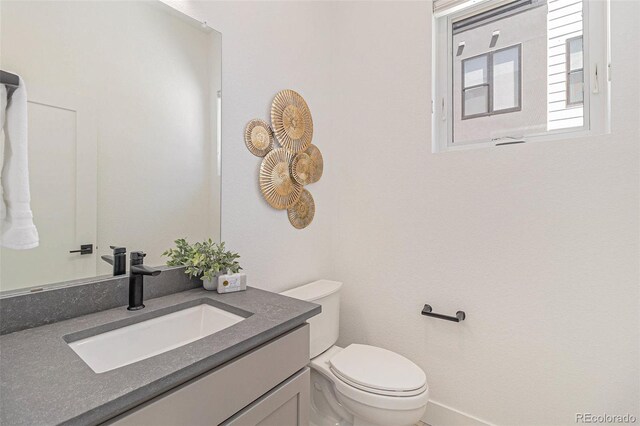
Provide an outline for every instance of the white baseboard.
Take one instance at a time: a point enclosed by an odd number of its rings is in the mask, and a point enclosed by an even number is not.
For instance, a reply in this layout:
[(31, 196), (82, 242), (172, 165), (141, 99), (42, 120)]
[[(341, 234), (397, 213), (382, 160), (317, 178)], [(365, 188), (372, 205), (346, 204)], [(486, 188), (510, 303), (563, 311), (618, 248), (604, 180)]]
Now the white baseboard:
[(426, 412), (421, 420), (431, 426), (492, 426), (492, 424), (473, 416), (432, 400), (430, 400), (427, 406)]

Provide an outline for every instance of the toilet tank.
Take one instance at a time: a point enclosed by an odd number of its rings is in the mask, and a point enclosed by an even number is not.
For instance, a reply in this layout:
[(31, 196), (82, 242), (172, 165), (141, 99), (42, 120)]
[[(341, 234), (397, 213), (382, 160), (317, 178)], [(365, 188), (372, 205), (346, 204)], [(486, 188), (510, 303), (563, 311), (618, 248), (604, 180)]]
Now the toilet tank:
[(306, 321), (310, 324), (310, 357), (314, 358), (334, 345), (338, 339), (339, 327), (340, 291), (342, 283), (328, 280), (321, 280), (297, 287), (281, 293), (282, 295), (322, 305), (322, 312)]

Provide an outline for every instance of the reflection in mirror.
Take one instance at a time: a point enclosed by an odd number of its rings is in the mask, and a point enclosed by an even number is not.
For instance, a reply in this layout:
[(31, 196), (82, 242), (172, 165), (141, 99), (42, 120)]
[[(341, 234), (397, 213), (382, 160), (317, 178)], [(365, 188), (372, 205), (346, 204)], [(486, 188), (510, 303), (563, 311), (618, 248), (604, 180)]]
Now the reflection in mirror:
[[(220, 240), (220, 146), (221, 34), (157, 1), (88, 2), (2, 1), (0, 8), (1, 70), (20, 76), (20, 87), (7, 98), (6, 89), (2, 108), (7, 111), (20, 103), (19, 89), (25, 95), (28, 138), (28, 171), (33, 220), (40, 236), (37, 247), (26, 250), (12, 249), (3, 241), (0, 253), (0, 291), (15, 290), (112, 273), (112, 266), (101, 260), (101, 256), (111, 254), (110, 246), (126, 247), (128, 252), (140, 250), (147, 253), (145, 264), (160, 265), (166, 262), (160, 255), (178, 238)], [(3, 131), (0, 142), (4, 150), (2, 187), (6, 198), (12, 184), (4, 175), (8, 162), (7, 145), (16, 142), (15, 132)], [(3, 233), (8, 226), (3, 220)]]

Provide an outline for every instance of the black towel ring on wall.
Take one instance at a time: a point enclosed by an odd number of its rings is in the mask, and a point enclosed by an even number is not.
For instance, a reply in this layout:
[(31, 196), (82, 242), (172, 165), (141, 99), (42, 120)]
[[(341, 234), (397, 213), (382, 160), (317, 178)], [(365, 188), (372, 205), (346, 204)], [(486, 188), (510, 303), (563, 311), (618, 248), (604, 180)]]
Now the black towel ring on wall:
[(457, 311), (455, 316), (449, 316), (432, 312), (432, 307), (426, 303), (421, 313), (423, 315), (432, 317), (445, 320), (456, 322), (460, 322), (466, 319), (466, 315), (464, 311)]
[(19, 86), (19, 82), (20, 80), (18, 76), (14, 74), (1, 70), (0, 71), (0, 84), (7, 86), (7, 97), (10, 98), (13, 93)]

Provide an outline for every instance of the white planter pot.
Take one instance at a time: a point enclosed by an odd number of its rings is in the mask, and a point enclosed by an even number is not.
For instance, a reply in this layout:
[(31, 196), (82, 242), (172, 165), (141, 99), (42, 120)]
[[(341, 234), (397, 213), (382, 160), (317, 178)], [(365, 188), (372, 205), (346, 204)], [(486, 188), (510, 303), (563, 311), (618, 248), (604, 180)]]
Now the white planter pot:
[(203, 285), (206, 290), (215, 291), (217, 288), (217, 276), (213, 276), (215, 277), (212, 279), (202, 278)]
[(217, 290), (218, 280), (219, 276), (224, 275), (227, 273), (222, 271), (216, 274), (215, 274), (213, 278), (209, 280), (203, 277), (201, 279), (203, 283), (203, 287), (207, 290), (211, 291), (215, 291)]

